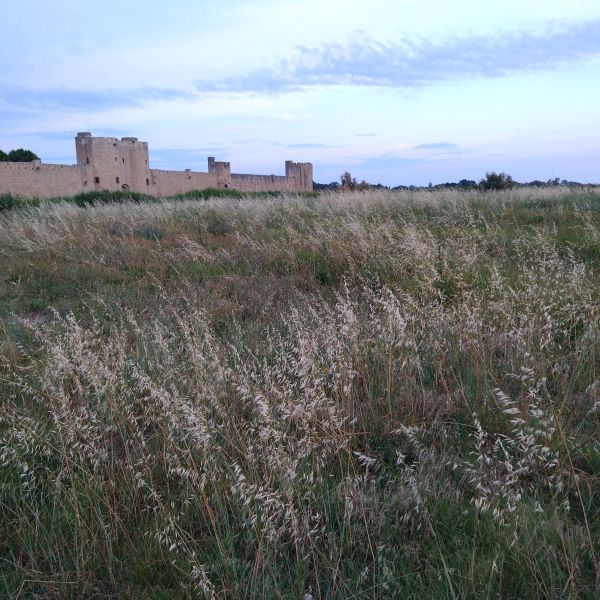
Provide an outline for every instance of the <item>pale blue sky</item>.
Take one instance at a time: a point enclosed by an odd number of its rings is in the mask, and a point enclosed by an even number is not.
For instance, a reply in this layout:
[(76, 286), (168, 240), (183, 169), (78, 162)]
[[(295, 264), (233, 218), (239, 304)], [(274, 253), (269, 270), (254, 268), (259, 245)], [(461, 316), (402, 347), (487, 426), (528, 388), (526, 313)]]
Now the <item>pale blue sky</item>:
[(135, 2), (104, 0), (101, 11), (80, 0), (29, 0), (26, 5), (3, 5), (0, 44), (0, 148), (30, 147), (46, 162), (73, 163), (75, 132), (90, 129), (95, 135), (135, 136), (149, 142), (152, 167), (206, 170), (207, 154), (231, 161), (234, 172), (282, 173), (284, 160), (313, 161), (316, 181), (327, 183), (347, 169), (359, 179), (393, 185), (480, 179), (488, 170), (507, 171), (519, 180), (559, 178), (600, 183), (600, 2), (596, 0), (507, 0), (503, 2), (420, 0), (258, 0), (221, 3), (185, 0)]

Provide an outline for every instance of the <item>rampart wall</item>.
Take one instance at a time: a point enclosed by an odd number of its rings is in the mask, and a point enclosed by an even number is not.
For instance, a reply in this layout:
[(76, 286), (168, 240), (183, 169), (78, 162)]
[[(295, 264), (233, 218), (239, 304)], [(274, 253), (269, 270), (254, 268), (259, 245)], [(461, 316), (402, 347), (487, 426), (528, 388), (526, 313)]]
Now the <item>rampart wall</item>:
[(218, 187), (216, 174), (188, 171), (176, 171), (151, 169), (150, 174), (151, 182), (150, 193), (157, 196), (166, 196), (179, 194), (194, 190)]
[(294, 178), (283, 176), (268, 175), (270, 176), (245, 174), (232, 174), (230, 188), (245, 192), (257, 192), (264, 191), (287, 192), (292, 192), (296, 191), (296, 182)]
[(229, 162), (216, 161), (214, 157), (208, 157), (208, 172), (178, 171), (150, 169), (148, 144), (132, 137), (117, 138), (92, 136), (90, 132), (79, 132), (75, 139), (77, 162), (75, 166), (42, 164), (38, 161), (30, 163), (0, 163), (0, 193), (9, 193), (19, 196), (35, 196), (39, 197), (70, 196), (81, 192), (99, 190), (140, 192), (158, 196), (168, 196), (206, 188), (230, 188), (245, 192), (273, 191), (290, 193), (312, 191), (313, 181), (312, 164), (285, 161), (285, 176), (233, 174)]
[(0, 193), (8, 193), (16, 196), (31, 197), (50, 197), (69, 196), (79, 193), (81, 186), (81, 173), (79, 167), (75, 166), (48, 164), (44, 164), (36, 162), (0, 162)]

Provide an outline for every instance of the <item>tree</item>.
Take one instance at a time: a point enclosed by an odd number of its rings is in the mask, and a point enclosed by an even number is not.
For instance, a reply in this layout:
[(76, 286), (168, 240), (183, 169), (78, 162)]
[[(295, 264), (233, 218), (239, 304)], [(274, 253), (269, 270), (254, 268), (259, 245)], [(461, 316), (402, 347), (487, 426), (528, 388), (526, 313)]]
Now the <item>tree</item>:
[(340, 183), (336, 181), (333, 181), (327, 184), (323, 184), (316, 182), (313, 181), (313, 188), (315, 191), (324, 190), (330, 190), (335, 191), (339, 190), (340, 186)]
[(342, 190), (350, 190), (352, 191), (356, 189), (358, 184), (357, 183), (356, 178), (352, 177), (350, 173), (347, 171), (340, 176)]
[(9, 160), (7, 154), (1, 150), (0, 151), (0, 162), (6, 162)]
[(457, 187), (468, 189), (475, 189), (477, 186), (477, 182), (473, 180), (462, 179), (458, 182)]
[(480, 181), (479, 186), (483, 191), (496, 190), (504, 190), (513, 188), (516, 184), (516, 183), (509, 174), (492, 172), (486, 172), (486, 177)]
[(34, 153), (32, 151), (21, 148), (12, 150), (8, 153), (8, 161), (13, 162), (30, 162), (36, 160), (40, 160), (38, 156)]

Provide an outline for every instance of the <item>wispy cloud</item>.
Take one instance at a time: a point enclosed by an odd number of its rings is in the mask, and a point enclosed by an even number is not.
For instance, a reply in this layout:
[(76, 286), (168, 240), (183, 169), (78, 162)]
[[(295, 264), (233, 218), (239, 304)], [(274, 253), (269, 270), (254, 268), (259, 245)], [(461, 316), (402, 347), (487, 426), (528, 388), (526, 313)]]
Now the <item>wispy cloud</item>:
[(326, 43), (317, 48), (299, 47), (296, 57), (280, 61), (274, 68), (261, 68), (245, 75), (217, 80), (200, 80), (196, 82), (198, 89), (204, 91), (253, 92), (273, 93), (293, 90), (308, 86), (323, 85), (327, 86), (342, 85), (412, 88), (442, 81), (500, 77), (518, 73), (552, 69), (564, 64), (600, 55), (600, 20), (560, 26), (550, 26), (543, 32), (500, 32), (494, 36), (472, 35), (436, 40), (408, 36), (396, 41), (381, 42), (364, 35), (343, 43)]
[(425, 150), (448, 151), (453, 151), (458, 149), (459, 147), (457, 144), (445, 142), (438, 142), (434, 143), (427, 143), (414, 146), (413, 149), (420, 150)]
[(336, 148), (337, 146), (328, 144), (312, 142), (308, 142), (288, 143), (270, 140), (254, 138), (252, 139), (242, 139), (236, 140), (236, 143), (241, 145), (252, 144), (261, 144), (273, 146), (302, 149), (302, 148), (313, 149), (317, 149)]
[(327, 168), (344, 169), (349, 168), (354, 173), (354, 171), (360, 172), (369, 170), (373, 168), (387, 170), (401, 170), (417, 164), (429, 162), (422, 158), (398, 156), (395, 152), (387, 152), (370, 156), (350, 156), (340, 162), (319, 163), (320, 168), (329, 169)]
[(283, 144), (289, 148), (305, 148), (310, 149), (331, 148), (335, 148), (336, 146), (328, 144), (318, 143), (294, 143), (290, 144)]
[(41, 131), (35, 133), (35, 136), (43, 140), (56, 141), (61, 141), (70, 140), (75, 137), (75, 133), (72, 131)]
[(148, 101), (173, 100), (191, 97), (189, 93), (182, 90), (167, 88), (143, 87), (134, 89), (80, 90), (65, 88), (57, 88), (42, 90), (34, 90), (23, 88), (11, 88), (0, 90), (0, 105), (35, 111), (61, 110), (66, 111), (84, 111), (103, 110), (126, 106), (139, 106)]
[(399, 171), (415, 165), (424, 162), (422, 159), (416, 158), (400, 157), (392, 153), (385, 153), (379, 156), (374, 156), (363, 160), (356, 165), (356, 169), (363, 169), (367, 170), (374, 169)]

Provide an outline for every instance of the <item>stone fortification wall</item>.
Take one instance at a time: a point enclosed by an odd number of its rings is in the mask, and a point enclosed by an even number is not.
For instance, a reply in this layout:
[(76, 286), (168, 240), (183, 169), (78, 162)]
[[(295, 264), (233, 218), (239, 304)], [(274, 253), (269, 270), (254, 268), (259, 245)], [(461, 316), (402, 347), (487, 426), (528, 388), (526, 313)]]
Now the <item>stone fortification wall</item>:
[(74, 195), (81, 192), (102, 190), (139, 192), (160, 196), (167, 196), (205, 188), (230, 188), (245, 192), (259, 192), (263, 191), (294, 192), (312, 191), (313, 181), (312, 163), (285, 162), (285, 176), (232, 174), (229, 162), (215, 161), (214, 157), (208, 157), (208, 172), (156, 170), (149, 168), (148, 144), (132, 137), (117, 138), (92, 136), (90, 132), (79, 132), (75, 139), (77, 166), (47, 165), (38, 162), (28, 163), (0, 163), (0, 193), (10, 193), (15, 195), (46, 197)]
[(293, 192), (297, 191), (295, 178), (271, 175), (267, 176), (262, 175), (240, 174), (231, 174), (231, 183), (228, 187), (244, 192), (259, 192), (264, 191), (287, 192)]
[[(312, 163), (296, 163), (292, 161), (286, 161), (285, 166), (286, 176), (266, 175), (240, 174), (232, 173), (230, 176), (230, 184), (227, 186), (243, 192), (254, 192), (269, 191), (294, 193), (308, 191), (312, 191), (313, 187)], [(226, 164), (229, 169), (229, 163), (220, 163)], [(210, 168), (210, 158), (209, 160), (209, 170)]]
[(148, 193), (158, 196), (168, 196), (183, 193), (194, 190), (218, 187), (217, 174), (199, 172), (185, 171), (175, 171), (151, 169), (150, 172), (151, 185)]
[(75, 195), (81, 191), (81, 180), (82, 174), (77, 166), (46, 164), (35, 162), (20, 163), (16, 162), (0, 162), (0, 193), (9, 193), (16, 196), (29, 197), (54, 197)]

